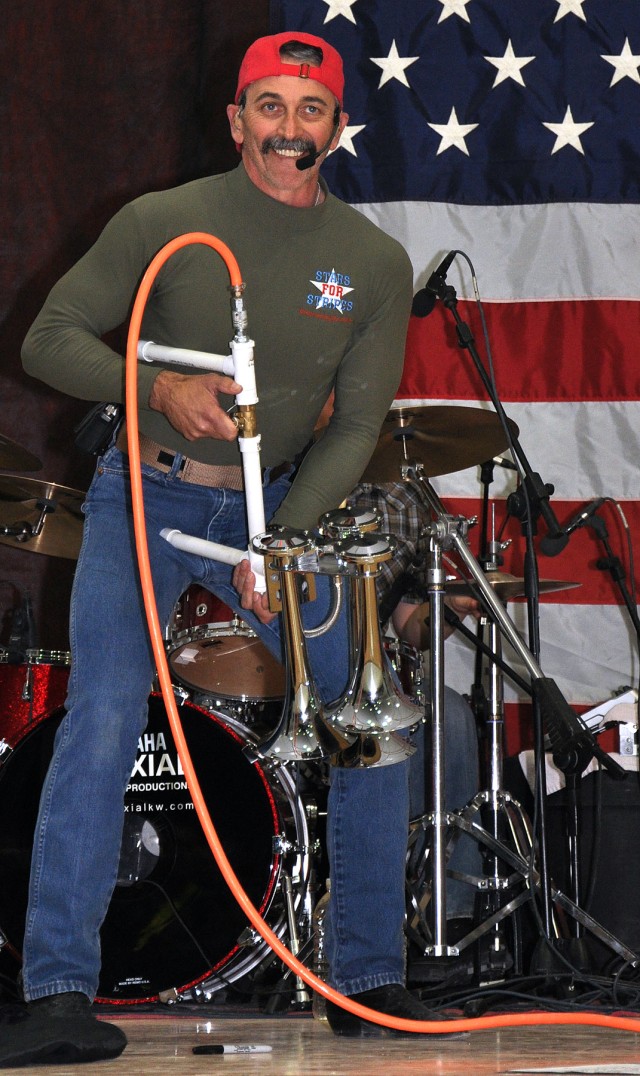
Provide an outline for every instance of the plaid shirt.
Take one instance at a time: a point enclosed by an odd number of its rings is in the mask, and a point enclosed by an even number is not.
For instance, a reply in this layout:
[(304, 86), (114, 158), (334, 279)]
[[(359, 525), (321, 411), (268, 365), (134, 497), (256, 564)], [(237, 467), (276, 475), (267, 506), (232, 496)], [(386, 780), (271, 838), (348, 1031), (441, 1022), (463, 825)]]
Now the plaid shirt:
[[(393, 585), (403, 573), (409, 572), (418, 580), (418, 584), (426, 584), (426, 555), (429, 551), (429, 538), (422, 533), (424, 526), (430, 522), (430, 511), (413, 488), (406, 482), (393, 482), (380, 485), (359, 483), (348, 497), (349, 508), (370, 509), (378, 513), (381, 518), (379, 529), (394, 536), (397, 542), (397, 548), (393, 557), (382, 564), (376, 582), (378, 597), (382, 605)], [(426, 599), (416, 590), (403, 591), (401, 601), (417, 605)]]

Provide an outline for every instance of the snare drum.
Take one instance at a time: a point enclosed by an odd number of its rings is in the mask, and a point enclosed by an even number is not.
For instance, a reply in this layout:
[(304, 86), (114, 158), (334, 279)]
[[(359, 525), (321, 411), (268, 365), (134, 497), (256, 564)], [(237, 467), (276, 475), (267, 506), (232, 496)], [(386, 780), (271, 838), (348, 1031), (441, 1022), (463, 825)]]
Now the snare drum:
[[(250, 971), (269, 951), (260, 939), (243, 949), (239, 940), (248, 922), (218, 869), (200, 825), (179, 762), (162, 697), (155, 694), (149, 699), (149, 722), (142, 737), (125, 798), (125, 821), (116, 888), (101, 931), (102, 963), (98, 999), (143, 1002), (173, 999), (198, 985), (211, 994)], [(280, 937), (287, 927), (285, 896), (280, 887), (281, 850), (287, 850), (296, 910), (304, 903), (309, 874), (309, 839), (306, 816), (287, 768), (250, 763), (242, 749), (249, 743), (247, 732), (235, 722), (186, 702), (179, 707), (181, 722), (212, 820), (229, 860), (249, 898)], [(0, 765), (0, 875), (11, 882), (0, 887), (0, 929), (8, 942), (8, 952), (19, 953), (24, 931), (31, 852), (40, 795), (62, 710), (45, 717), (24, 735)]]
[(24, 652), (25, 661), (18, 663), (14, 662), (7, 651), (0, 651), (0, 737), (4, 746), (13, 746), (31, 726), (63, 704), (66, 696), (71, 656), (69, 652), (29, 649)]
[(270, 652), (255, 633), (213, 594), (198, 586), (192, 586), (185, 592), (174, 611), (169, 642), (169, 665), (175, 678), (187, 687), (217, 700), (219, 709), (235, 708), (236, 703), (251, 703), (283, 699), (285, 692), (285, 675), (283, 666)]

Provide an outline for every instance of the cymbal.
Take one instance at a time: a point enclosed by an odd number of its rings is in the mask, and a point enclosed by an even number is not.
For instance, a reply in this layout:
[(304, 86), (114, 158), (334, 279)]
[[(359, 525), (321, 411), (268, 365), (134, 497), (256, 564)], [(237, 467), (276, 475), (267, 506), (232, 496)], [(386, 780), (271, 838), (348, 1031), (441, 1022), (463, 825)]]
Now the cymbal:
[[(365, 483), (400, 481), (402, 464), (410, 461), (422, 464), (424, 476), (429, 477), (455, 472), (486, 461), (507, 449), (507, 439), (498, 416), (494, 413), (481, 408), (458, 406), (425, 405), (391, 409), (383, 422), (377, 445), (361, 479)], [(511, 420), (507, 422), (514, 437), (519, 434), (518, 426)]]
[[(488, 571), (485, 577), (500, 600), (504, 602), (525, 595), (525, 580), (505, 572), (495, 571)], [(571, 589), (581, 586), (580, 583), (567, 581), (553, 580), (539, 580), (539, 587), (540, 593)], [(469, 596), (473, 594), (472, 585), (465, 580), (452, 580), (445, 583), (445, 590), (448, 594)]]
[(86, 495), (81, 491), (53, 483), (11, 475), (0, 475), (0, 543), (39, 553), (75, 559), (79, 556), (83, 524), (82, 505)]
[(40, 459), (18, 444), (12, 441), (0, 434), (0, 469), (12, 469), (28, 471), (33, 471), (38, 470), (42, 467), (42, 463)]

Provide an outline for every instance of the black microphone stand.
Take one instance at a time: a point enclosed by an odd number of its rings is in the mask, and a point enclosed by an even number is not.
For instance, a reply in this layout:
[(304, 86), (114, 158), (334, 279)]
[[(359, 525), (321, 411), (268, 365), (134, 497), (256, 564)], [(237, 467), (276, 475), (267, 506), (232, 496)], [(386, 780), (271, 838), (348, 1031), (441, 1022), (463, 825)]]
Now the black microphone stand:
[[(562, 763), (567, 762), (570, 768), (574, 765), (576, 753), (588, 760), (595, 755), (615, 777), (624, 778), (625, 771), (603, 752), (589, 731), (580, 723), (553, 681), (541, 674), (534, 674), (532, 681), (532, 708), (534, 728), (534, 752), (537, 795), (537, 820), (536, 831), (540, 866), (539, 887), (542, 904), (542, 924), (547, 948), (541, 963), (546, 963), (546, 956), (553, 953), (553, 922), (551, 890), (546, 834), (546, 759), (544, 747), (544, 729), (546, 724), (555, 762), (562, 769)], [(471, 330), (457, 311), (457, 296), (454, 288), (443, 281), (438, 283), (437, 294), (454, 319), (460, 347), (468, 350), (489, 397), (504, 427), (508, 443), (522, 470), (524, 505), (522, 516), (526, 521), (525, 588), (528, 616), (530, 654), (537, 669), (540, 649), (539, 630), (539, 594), (537, 565), (532, 539), (537, 519), (542, 514), (550, 535), (560, 538), (563, 533), (548, 500), (554, 487), (543, 482), (539, 474), (534, 473), (517, 437), (512, 436), (501, 402), (479, 356)]]
[(596, 565), (598, 570), (609, 572), (613, 581), (617, 585), (630, 617), (636, 634), (638, 648), (640, 652), (640, 619), (638, 615), (637, 607), (627, 586), (625, 570), (619, 558), (613, 554), (605, 522), (598, 515), (594, 515), (582, 525), (588, 525), (595, 531), (605, 550), (606, 556), (597, 560)]
[[(480, 468), (480, 478), (482, 490), (482, 503), (480, 527), (479, 560), (482, 566), (486, 568), (489, 546), (488, 530), (489, 526), (489, 489), (494, 476), (495, 463), (492, 459), (483, 463)], [(470, 699), (471, 707), (478, 722), (484, 727), (488, 710), (488, 703), (486, 693), (484, 689), (482, 673), (482, 652), (479, 646), (476, 651), (474, 678)], [(476, 633), (480, 642), (484, 642), (484, 626), (480, 620), (477, 625)]]

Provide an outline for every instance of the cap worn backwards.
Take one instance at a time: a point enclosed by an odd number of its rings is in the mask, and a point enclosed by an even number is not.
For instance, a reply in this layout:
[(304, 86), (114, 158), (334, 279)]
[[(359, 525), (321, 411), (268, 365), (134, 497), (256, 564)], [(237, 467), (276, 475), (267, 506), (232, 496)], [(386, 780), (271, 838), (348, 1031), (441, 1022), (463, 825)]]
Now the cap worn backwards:
[[(344, 78), (342, 59), (337, 51), (320, 37), (296, 31), (290, 31), (257, 39), (248, 49), (241, 64), (235, 98), (236, 105), (249, 84), (263, 78), (281, 75), (312, 79), (324, 85), (336, 98), (341, 108), (343, 104)], [(292, 42), (298, 42), (320, 49), (322, 58), (318, 67), (310, 62), (301, 63), (282, 59), (280, 52), (282, 46)]]

